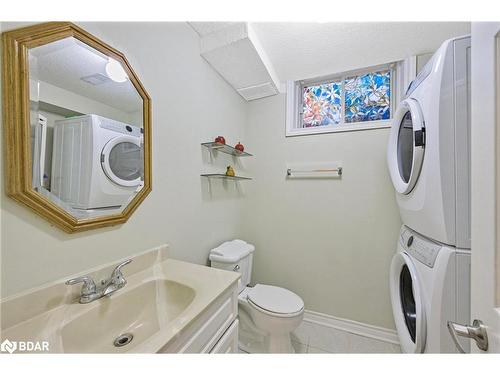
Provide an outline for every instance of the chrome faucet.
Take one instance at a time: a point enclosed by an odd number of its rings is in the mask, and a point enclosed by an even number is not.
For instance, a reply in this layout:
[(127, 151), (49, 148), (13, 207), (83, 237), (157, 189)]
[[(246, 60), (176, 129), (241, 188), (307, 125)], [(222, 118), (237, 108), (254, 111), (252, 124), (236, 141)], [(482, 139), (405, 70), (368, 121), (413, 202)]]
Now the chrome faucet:
[(81, 293), (79, 301), (82, 304), (86, 304), (111, 294), (124, 287), (127, 283), (121, 271), (122, 267), (132, 262), (133, 260), (129, 259), (116, 266), (111, 275), (110, 278), (102, 281), (100, 286), (98, 288), (93, 279), (88, 276), (83, 276), (66, 281), (66, 285), (71, 285), (79, 283), (83, 283), (81, 290)]

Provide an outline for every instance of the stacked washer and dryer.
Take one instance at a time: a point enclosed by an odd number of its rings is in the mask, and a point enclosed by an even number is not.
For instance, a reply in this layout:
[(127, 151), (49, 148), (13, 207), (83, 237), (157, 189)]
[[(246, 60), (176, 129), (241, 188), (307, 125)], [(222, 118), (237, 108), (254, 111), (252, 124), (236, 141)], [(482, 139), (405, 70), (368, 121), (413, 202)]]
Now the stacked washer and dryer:
[[(389, 171), (394, 186), (403, 224), (397, 246), (397, 252), (392, 261), (390, 273), (391, 299), (395, 323), (403, 353), (430, 353), (457, 352), (447, 328), (447, 322), (452, 321), (467, 324), (470, 320), (470, 144), (470, 36), (445, 41), (410, 85), (394, 116), (387, 154)], [(468, 340), (460, 343), (468, 349)]]

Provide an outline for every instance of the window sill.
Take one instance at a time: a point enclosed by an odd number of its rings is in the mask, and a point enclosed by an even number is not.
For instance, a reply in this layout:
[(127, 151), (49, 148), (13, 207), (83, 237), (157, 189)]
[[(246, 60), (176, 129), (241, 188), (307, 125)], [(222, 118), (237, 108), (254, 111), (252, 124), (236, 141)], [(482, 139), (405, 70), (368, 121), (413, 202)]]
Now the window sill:
[(362, 123), (348, 124), (336, 126), (323, 126), (304, 128), (295, 129), (286, 131), (286, 137), (302, 136), (329, 133), (346, 132), (375, 129), (390, 128), (391, 126), (392, 120), (381, 120), (379, 121), (373, 121)]

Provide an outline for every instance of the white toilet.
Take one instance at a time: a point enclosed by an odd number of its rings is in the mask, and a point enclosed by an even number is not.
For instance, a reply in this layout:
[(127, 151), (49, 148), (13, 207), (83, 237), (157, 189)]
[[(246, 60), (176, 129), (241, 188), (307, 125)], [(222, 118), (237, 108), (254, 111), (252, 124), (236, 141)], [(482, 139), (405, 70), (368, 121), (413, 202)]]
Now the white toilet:
[(298, 295), (284, 288), (269, 285), (257, 284), (253, 288), (249, 286), (251, 275), (254, 246), (241, 240), (232, 240), (224, 243), (211, 251), (209, 257), (212, 267), (233, 271), (241, 272), (241, 281), (238, 292), (240, 326), (239, 331), (239, 346), (241, 350), (252, 353), (290, 353), (294, 352), (291, 342), (290, 333), (299, 326), (303, 319), (304, 303)]

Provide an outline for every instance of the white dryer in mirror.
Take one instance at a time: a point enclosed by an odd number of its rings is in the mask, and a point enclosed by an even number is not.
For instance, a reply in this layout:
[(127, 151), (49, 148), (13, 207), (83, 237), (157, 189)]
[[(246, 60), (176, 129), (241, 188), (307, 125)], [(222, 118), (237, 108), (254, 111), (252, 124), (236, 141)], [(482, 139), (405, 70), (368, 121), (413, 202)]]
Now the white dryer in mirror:
[(419, 233), (441, 243), (465, 249), (470, 249), (470, 75), (470, 36), (446, 40), (408, 88), (405, 99), (400, 103), (393, 120), (387, 155), (389, 171), (395, 189), (403, 223)]
[(143, 139), (142, 128), (137, 127), (96, 115), (82, 115), (55, 122), (54, 131), (52, 170), (52, 193), (76, 210), (84, 210), (88, 213), (94, 211), (101, 213), (105, 210), (120, 210), (143, 185), (143, 164), (142, 149)]

